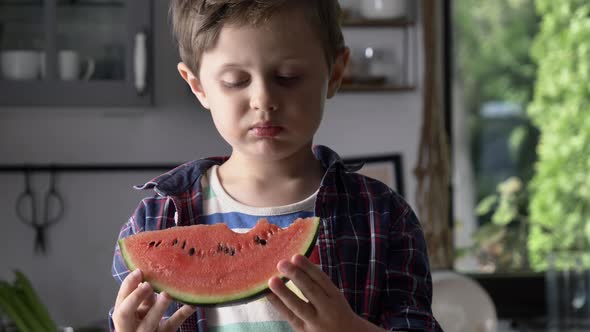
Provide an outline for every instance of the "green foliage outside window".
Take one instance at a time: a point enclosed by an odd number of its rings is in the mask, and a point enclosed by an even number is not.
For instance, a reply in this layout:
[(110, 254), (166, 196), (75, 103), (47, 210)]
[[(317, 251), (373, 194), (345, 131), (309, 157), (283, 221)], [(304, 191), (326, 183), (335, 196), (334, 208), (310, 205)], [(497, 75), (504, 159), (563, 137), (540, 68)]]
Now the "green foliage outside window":
[[(456, 0), (454, 4), (455, 73), (456, 83), (460, 89), (463, 106), (468, 114), (472, 145), (471, 150), (476, 178), (477, 201), (495, 193), (497, 184), (512, 175), (517, 176), (523, 180), (525, 187), (532, 174), (532, 165), (536, 157), (532, 146), (536, 145), (537, 133), (524, 113), (515, 125), (514, 133), (499, 133), (510, 129), (508, 123), (514, 120), (490, 119), (483, 118), (480, 113), (483, 105), (490, 102), (498, 102), (514, 105), (522, 109), (531, 101), (536, 73), (536, 65), (530, 55), (530, 49), (538, 28), (538, 20), (534, 8), (534, 0), (497, 0), (491, 1), (469, 0)], [(504, 177), (488, 173), (481, 159), (483, 146), (488, 138), (484, 136), (484, 127), (501, 135), (514, 136), (510, 146), (512, 162), (516, 165), (517, 169), (515, 173)]]
[[(483, 106), (491, 102), (504, 105), (512, 105), (521, 110), (525, 108), (532, 98), (537, 67), (531, 56), (530, 51), (534, 38), (537, 33), (539, 19), (535, 11), (534, 0), (499, 0), (491, 1), (469, 0), (455, 0), (454, 5), (455, 82), (461, 93), (459, 97), (469, 118), (472, 147), (471, 152), (475, 177), (476, 198), (479, 203), (477, 212), (479, 227), (473, 236), (473, 247), (458, 249), (457, 255), (472, 254), (478, 259), (481, 271), (493, 272), (523, 270), (529, 269), (526, 248), (528, 229), (528, 184), (533, 175), (533, 165), (536, 159), (535, 148), (539, 134), (523, 110), (510, 118), (487, 118), (481, 115)], [(501, 136), (506, 138), (511, 166), (509, 170), (499, 171), (482, 159), (483, 149), (492, 149), (491, 156), (495, 153), (490, 145), (491, 141)], [(518, 214), (507, 214), (508, 211), (518, 211)], [(518, 190), (512, 190), (518, 182)]]
[(511, 177), (497, 185), (496, 193), (485, 198), (479, 203), (476, 211), (478, 215), (483, 216), (489, 215), (491, 220), (479, 228), (473, 238), (474, 244), (464, 252), (473, 254), (477, 259), (480, 265), (480, 270), (486, 272), (527, 270), (529, 266), (528, 262), (527, 239), (528, 235), (527, 196), (521, 180), (516, 177)]
[[(544, 270), (547, 266), (547, 257), (550, 252), (583, 252), (590, 253), (590, 2), (586, 0), (536, 0), (536, 8), (542, 19), (539, 33), (534, 42), (532, 53), (538, 65), (537, 77), (533, 101), (528, 108), (528, 113), (541, 132), (540, 141), (537, 150), (539, 160), (535, 167), (535, 174), (532, 180), (532, 195), (530, 199), (530, 234), (528, 244), (531, 266), (536, 270)], [(586, 257), (585, 264), (590, 266), (590, 259)], [(563, 265), (557, 260), (556, 265)]]

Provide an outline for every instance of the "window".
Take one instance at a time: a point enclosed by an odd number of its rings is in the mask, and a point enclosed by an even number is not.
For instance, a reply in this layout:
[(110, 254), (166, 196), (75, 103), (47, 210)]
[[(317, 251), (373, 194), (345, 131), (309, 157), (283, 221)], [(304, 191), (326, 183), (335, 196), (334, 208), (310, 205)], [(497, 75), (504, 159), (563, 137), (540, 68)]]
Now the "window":
[(539, 26), (534, 0), (502, 0), (490, 1), (468, 0), (454, 0), (452, 4), (453, 56), (454, 67), (452, 87), (453, 101), (454, 201), (455, 245), (457, 252), (455, 267), (458, 271), (492, 273), (522, 271), (529, 270), (527, 247), (528, 228), (527, 221), (528, 187), (533, 173), (538, 137), (538, 131), (527, 114), (527, 108), (533, 97), (537, 68), (531, 56), (531, 48)]

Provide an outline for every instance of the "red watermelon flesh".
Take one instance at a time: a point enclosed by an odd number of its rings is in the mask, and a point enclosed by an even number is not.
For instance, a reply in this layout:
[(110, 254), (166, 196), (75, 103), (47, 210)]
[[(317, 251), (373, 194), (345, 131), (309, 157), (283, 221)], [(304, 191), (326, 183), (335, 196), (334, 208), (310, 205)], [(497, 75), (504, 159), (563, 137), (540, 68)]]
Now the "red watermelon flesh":
[(270, 223), (265, 219), (260, 219), (252, 230), (245, 233), (235, 233), (224, 224), (181, 226), (155, 231), (146, 231), (118, 240), (123, 258), (130, 270), (141, 269), (144, 279), (149, 282), (156, 291), (165, 291), (173, 298), (184, 303), (200, 305), (217, 305), (244, 301), (256, 297), (268, 289), (268, 280), (273, 276), (280, 276), (276, 266), (281, 259), (290, 259), (294, 254), (310, 255), (314, 246), (319, 226), (319, 217), (298, 218), (288, 227), (283, 229)]

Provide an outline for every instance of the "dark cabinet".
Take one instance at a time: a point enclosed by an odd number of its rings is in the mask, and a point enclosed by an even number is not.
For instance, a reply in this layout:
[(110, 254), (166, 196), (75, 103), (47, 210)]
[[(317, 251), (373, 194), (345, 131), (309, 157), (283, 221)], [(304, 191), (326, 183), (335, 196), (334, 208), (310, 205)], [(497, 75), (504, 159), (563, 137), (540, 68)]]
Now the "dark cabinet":
[(152, 2), (148, 0), (0, 0), (0, 106), (151, 106), (153, 97), (152, 30)]

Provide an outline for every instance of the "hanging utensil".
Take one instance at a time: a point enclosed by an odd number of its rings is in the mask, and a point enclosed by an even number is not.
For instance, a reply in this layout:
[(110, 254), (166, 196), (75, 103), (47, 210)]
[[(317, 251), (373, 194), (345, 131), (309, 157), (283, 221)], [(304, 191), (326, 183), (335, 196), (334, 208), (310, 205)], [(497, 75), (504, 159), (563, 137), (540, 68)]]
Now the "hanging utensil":
[(64, 202), (62, 197), (58, 192), (56, 188), (55, 173), (54, 169), (51, 170), (49, 176), (49, 188), (43, 197), (42, 208), (42, 218), (38, 219), (36, 196), (32, 189), (31, 182), (31, 169), (25, 170), (25, 191), (21, 193), (17, 199), (16, 205), (17, 215), (22, 222), (35, 230), (35, 243), (34, 247), (35, 253), (46, 253), (47, 248), (46, 241), (46, 232), (48, 228), (58, 222), (63, 215), (64, 209)]

